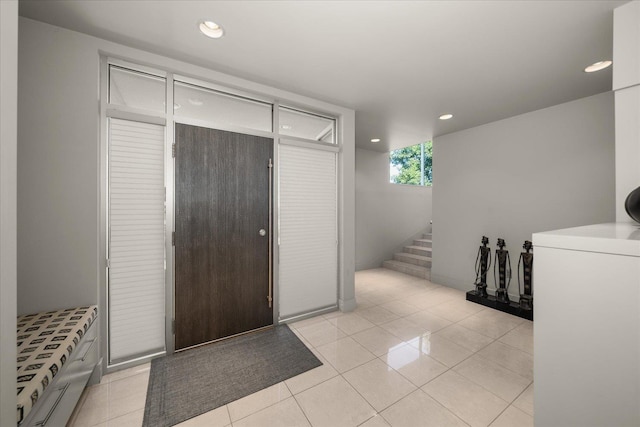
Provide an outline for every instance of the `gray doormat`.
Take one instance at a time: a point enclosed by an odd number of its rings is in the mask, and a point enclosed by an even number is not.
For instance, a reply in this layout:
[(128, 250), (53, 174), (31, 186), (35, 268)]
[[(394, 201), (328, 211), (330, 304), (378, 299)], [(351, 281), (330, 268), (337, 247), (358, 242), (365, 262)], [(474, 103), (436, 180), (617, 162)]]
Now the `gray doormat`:
[(156, 359), (152, 360), (145, 407), (143, 427), (169, 427), (202, 414), (314, 368), (323, 365), (285, 324), (271, 329), (248, 334)]

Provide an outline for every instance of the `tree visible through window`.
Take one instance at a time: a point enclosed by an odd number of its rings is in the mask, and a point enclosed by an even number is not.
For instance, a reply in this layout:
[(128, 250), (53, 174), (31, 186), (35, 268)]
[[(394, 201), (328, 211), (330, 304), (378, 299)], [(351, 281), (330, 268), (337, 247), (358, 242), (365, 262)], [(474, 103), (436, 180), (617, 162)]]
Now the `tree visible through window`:
[(432, 186), (432, 141), (419, 144), (391, 151), (390, 154), (390, 182), (398, 184), (419, 185)]

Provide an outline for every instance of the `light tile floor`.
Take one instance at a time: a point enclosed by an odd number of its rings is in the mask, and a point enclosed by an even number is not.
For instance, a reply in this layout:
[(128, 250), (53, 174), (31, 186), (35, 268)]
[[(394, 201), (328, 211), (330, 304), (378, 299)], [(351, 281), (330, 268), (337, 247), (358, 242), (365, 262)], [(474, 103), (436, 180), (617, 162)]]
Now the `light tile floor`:
[[(335, 312), (290, 324), (291, 328), (325, 365), (180, 424), (184, 427), (215, 426), (312, 426), (419, 427), (470, 426), (517, 427), (533, 426), (533, 323), (465, 301), (464, 292), (436, 285), (428, 281), (386, 269), (373, 269), (356, 273), (357, 310), (346, 314)], [(150, 368), (148, 364), (104, 376), (101, 383), (88, 389), (72, 422), (73, 427), (98, 426), (141, 426)]]

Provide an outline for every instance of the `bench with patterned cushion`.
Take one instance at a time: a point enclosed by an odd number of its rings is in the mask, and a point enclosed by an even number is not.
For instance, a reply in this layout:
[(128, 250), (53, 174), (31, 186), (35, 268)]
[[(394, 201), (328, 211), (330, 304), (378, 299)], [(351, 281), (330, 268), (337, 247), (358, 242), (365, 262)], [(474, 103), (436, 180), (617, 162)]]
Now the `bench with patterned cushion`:
[[(92, 306), (74, 308), (19, 316), (17, 327), (17, 419), (18, 423), (23, 422), (39, 400), (43, 399), (49, 387), (74, 359), (76, 349), (83, 340), (97, 316), (97, 306)], [(88, 344), (87, 353), (93, 345), (93, 341)]]

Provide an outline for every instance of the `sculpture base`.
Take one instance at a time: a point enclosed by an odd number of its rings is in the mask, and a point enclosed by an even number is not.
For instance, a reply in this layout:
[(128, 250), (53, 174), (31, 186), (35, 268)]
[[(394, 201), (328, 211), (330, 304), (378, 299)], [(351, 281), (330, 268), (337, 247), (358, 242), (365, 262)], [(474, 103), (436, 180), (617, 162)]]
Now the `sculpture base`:
[(487, 297), (488, 295), (487, 290), (486, 292), (487, 287), (487, 284), (485, 283), (478, 283), (474, 286), (476, 286), (476, 290), (475, 291), (476, 295), (483, 297)]
[(522, 294), (520, 298), (519, 304), (520, 306), (523, 310), (533, 310), (533, 297), (530, 295)]
[(497, 303), (502, 304), (508, 305), (511, 303), (510, 302), (506, 289), (502, 288), (497, 288), (495, 294), (495, 299)]
[(484, 297), (478, 294), (477, 294), (475, 290), (466, 292), (466, 300), (473, 302), (504, 312), (526, 319), (533, 321), (533, 310), (529, 310), (521, 308), (518, 302), (502, 303), (497, 301), (495, 297), (491, 295)]

